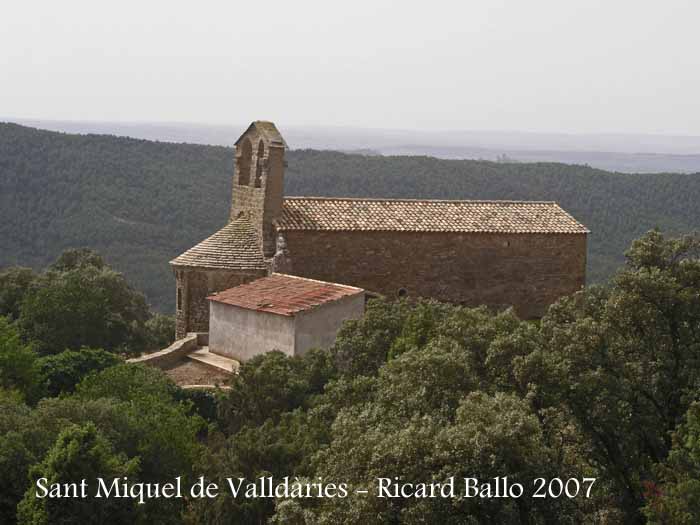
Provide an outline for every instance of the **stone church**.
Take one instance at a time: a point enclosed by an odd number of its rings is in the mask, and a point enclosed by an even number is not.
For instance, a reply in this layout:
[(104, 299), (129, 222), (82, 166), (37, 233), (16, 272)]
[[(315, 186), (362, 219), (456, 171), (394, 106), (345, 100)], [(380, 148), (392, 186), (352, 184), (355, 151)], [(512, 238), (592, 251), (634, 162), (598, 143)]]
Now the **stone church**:
[(231, 211), (226, 226), (170, 262), (176, 276), (176, 334), (179, 339), (189, 332), (208, 332), (209, 312), (207, 296), (276, 272), (363, 288), (369, 293), (390, 298), (400, 296), (424, 297), (471, 306), (484, 305), (497, 309), (512, 306), (522, 319), (541, 317), (550, 303), (583, 287), (585, 279), (588, 230), (554, 202), (284, 197), (285, 142), (273, 122), (255, 121), (236, 142)]

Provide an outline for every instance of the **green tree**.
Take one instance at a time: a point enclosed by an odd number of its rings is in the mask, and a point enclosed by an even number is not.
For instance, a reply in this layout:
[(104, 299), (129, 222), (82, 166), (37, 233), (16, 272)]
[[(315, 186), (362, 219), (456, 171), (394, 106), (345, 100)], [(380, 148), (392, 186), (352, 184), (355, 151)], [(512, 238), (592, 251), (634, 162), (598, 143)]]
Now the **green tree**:
[(62, 252), (53, 264), (49, 265), (49, 270), (63, 272), (72, 270), (86, 266), (91, 266), (98, 269), (104, 269), (106, 265), (102, 257), (96, 252), (87, 248), (80, 248), (76, 249), (68, 249)]
[(404, 321), (411, 310), (410, 305), (406, 300), (391, 302), (383, 300), (370, 300), (367, 305), (365, 313), (362, 318), (345, 322), (339, 332), (332, 350), (336, 365), (341, 374), (345, 376), (370, 375), (376, 375), (379, 369), (389, 358), (393, 344), (404, 329)]
[(478, 379), (471, 369), (465, 351), (453, 342), (446, 339), (430, 342), (426, 348), (407, 350), (380, 369), (376, 400), (394, 414), (410, 418), (415, 415), (442, 415), (448, 419), (452, 417), (457, 406), (463, 397), (478, 387)]
[(695, 398), (700, 378), (700, 342), (697, 331), (700, 321), (700, 262), (696, 257), (699, 241), (694, 237), (667, 239), (657, 232), (651, 232), (634, 243), (627, 254), (628, 263), (606, 290), (591, 288), (552, 307), (541, 323), (542, 347), (529, 357), (536, 366), (522, 367), (536, 373), (529, 378), (533, 385), (533, 403), (542, 409), (554, 409), (569, 413), (582, 440), (579, 445), (590, 463), (598, 468), (611, 500), (624, 511), (628, 523), (643, 522), (640, 510), (644, 503), (645, 480), (653, 480), (653, 466), (665, 459), (671, 447), (670, 436)]
[(28, 398), (32, 398), (36, 394), (39, 381), (37, 362), (37, 356), (31, 348), (21, 342), (19, 334), (14, 325), (10, 323), (8, 319), (0, 316), (0, 389), (15, 389)]
[[(210, 479), (218, 480), (225, 486), (225, 477), (242, 477), (252, 481), (261, 476), (271, 476), (278, 478), (290, 475), (310, 475), (312, 471), (311, 462), (312, 455), (328, 440), (329, 413), (335, 409), (329, 402), (308, 411), (321, 397), (327, 383), (337, 374), (331, 353), (324, 350), (310, 350), (300, 357), (289, 357), (279, 352), (270, 352), (254, 358), (243, 364), (238, 375), (231, 380), (231, 391), (221, 401), (221, 428), (226, 434), (215, 433), (209, 436), (208, 447), (196, 469)], [(194, 501), (187, 513), (187, 523), (233, 524), (238, 523), (260, 523), (274, 513), (274, 502), (268, 499), (249, 499), (233, 498), (228, 494), (223, 494), (214, 500)]]
[[(134, 365), (117, 365), (89, 375), (73, 395), (42, 399), (33, 410), (8, 400), (4, 404), (0, 396), (0, 435), (7, 439), (0, 439), (0, 467), (14, 474), (7, 482), (7, 508), (11, 507), (27, 489), (27, 468), (47, 454), (61, 432), (72, 425), (93, 424), (117, 453), (139, 460), (139, 479), (145, 482), (160, 482), (182, 476), (184, 485), (193, 478), (193, 464), (202, 452), (201, 440), (206, 437), (206, 424), (200, 417), (193, 414), (191, 403), (178, 401), (179, 391), (160, 370)], [(163, 524), (179, 524), (184, 500), (164, 498), (149, 501), (144, 510), (144, 519)]]
[(6, 524), (15, 523), (17, 506), (27, 489), (28, 483), (27, 479), (29, 470), (36, 460), (28, 446), (22, 440), (23, 436), (15, 431), (9, 431), (0, 437), (0, 464), (2, 468), (3, 476), (0, 482), (0, 520)]
[(93, 349), (84, 347), (77, 351), (68, 350), (58, 354), (41, 357), (37, 361), (40, 379), (48, 396), (56, 396), (63, 393), (70, 393), (74, 391), (76, 385), (91, 372), (105, 369), (123, 362), (121, 358), (111, 353), (101, 349)]
[(666, 460), (657, 466), (658, 481), (647, 480), (644, 493), (646, 502), (644, 510), (650, 524), (659, 525), (667, 524), (692, 525), (700, 522), (700, 403), (695, 402), (690, 407), (683, 422), (673, 434), (673, 446)]
[(246, 426), (257, 426), (269, 419), (277, 420), (282, 413), (291, 411), (303, 405), (315, 394), (320, 394), (325, 384), (335, 372), (328, 351), (311, 350), (302, 357), (289, 357), (278, 351), (269, 352), (255, 357), (244, 363), (230, 382), (231, 391), (221, 402), (221, 421), (224, 429), (229, 433), (234, 433)]
[(147, 344), (147, 334), (145, 324), (150, 315), (143, 295), (131, 288), (122, 276), (105, 265), (97, 255), (88, 251), (71, 251), (61, 257), (53, 269), (49, 269), (36, 280), (24, 297), (19, 324), (25, 338), (33, 342), (37, 351), (43, 354), (55, 354), (66, 349), (77, 350), (83, 346), (99, 348), (114, 352), (138, 353), (145, 349)]
[(0, 479), (0, 522), (9, 524), (15, 522), (17, 504), (22, 498), (29, 485), (28, 473), (30, 466), (37, 462), (37, 457), (31, 449), (32, 443), (26, 439), (25, 430), (31, 427), (31, 410), (16, 391), (9, 391), (0, 389), (0, 471), (2, 475)]
[[(348, 481), (352, 490), (361, 489), (370, 491), (368, 497), (354, 495), (345, 499), (301, 503), (322, 523), (423, 523), (428, 522), (451, 524), (474, 523), (575, 523), (582, 516), (573, 501), (539, 500), (531, 497), (533, 487), (532, 480), (537, 477), (565, 476), (571, 472), (566, 464), (561, 463), (547, 444), (540, 422), (527, 403), (510, 394), (497, 393), (494, 397), (478, 391), (463, 397), (450, 422), (440, 416), (414, 414), (408, 417), (394, 413), (388, 406), (372, 403), (342, 410), (333, 424), (331, 444), (315, 455), (316, 475), (328, 481)], [(404, 483), (445, 483), (454, 475), (457, 492), (454, 498), (377, 498), (377, 478), (388, 478)], [(504, 475), (508, 475), (511, 483), (522, 482), (525, 492), (523, 498), (464, 498), (462, 477), (477, 478), (483, 483)]]
[(14, 320), (18, 319), (20, 314), (20, 308), (25, 294), (28, 289), (37, 276), (30, 268), (18, 267), (10, 267), (0, 272), (0, 317), (7, 316)]
[(117, 366), (113, 366), (87, 375), (78, 385), (76, 391), (79, 397), (94, 399), (105, 398), (113, 398), (122, 401), (133, 401), (145, 397), (161, 397), (165, 400), (170, 401), (175, 400), (179, 392), (179, 388), (159, 369), (142, 364), (124, 363)]
[(147, 348), (150, 350), (157, 350), (166, 348), (174, 342), (175, 334), (175, 317), (172, 315), (165, 315), (156, 313), (149, 318), (146, 322), (146, 328), (148, 339)]
[[(216, 480), (222, 487), (226, 486), (226, 477), (243, 478), (252, 483), (264, 475), (279, 480), (286, 476), (302, 476), (312, 474), (311, 459), (324, 442), (325, 432), (313, 415), (298, 409), (281, 415), (277, 421), (269, 419), (259, 426), (247, 426), (224, 441), (212, 440), (208, 449), (197, 468), (207, 479)], [(227, 491), (221, 493), (217, 499), (193, 501), (186, 515), (186, 522), (193, 524), (205, 523), (215, 525), (235, 525), (239, 523), (262, 523), (274, 513), (274, 500), (267, 498), (235, 498)]]
[(97, 400), (109, 398), (119, 401), (127, 418), (127, 426), (134, 435), (124, 446), (134, 447), (132, 455), (141, 457), (141, 472), (144, 479), (155, 481), (162, 478), (187, 477), (192, 475), (192, 466), (201, 449), (198, 437), (205, 432), (206, 425), (203, 419), (195, 414), (191, 402), (181, 402), (180, 390), (161, 370), (143, 365), (122, 364), (89, 374), (76, 388), (76, 397), (85, 400)]
[(454, 309), (449, 305), (440, 303), (436, 301), (426, 301), (420, 300), (413, 304), (403, 317), (400, 331), (392, 343), (388, 353), (388, 358), (393, 359), (405, 351), (423, 347), (438, 334), (440, 327), (443, 323), (445, 318)]
[[(92, 423), (88, 423), (83, 426), (69, 426), (60, 433), (54, 445), (48, 452), (43, 461), (32, 468), (30, 474), (31, 479), (46, 478), (46, 484), (59, 483), (74, 483), (84, 479), (93, 486), (97, 477), (111, 479), (125, 476), (134, 480), (138, 475), (139, 463), (137, 459), (129, 459), (123, 455), (115, 452), (110, 444)], [(18, 506), (18, 520), (20, 524), (45, 525), (83, 523), (135, 523), (140, 511), (135, 501), (130, 499), (110, 498), (95, 499), (93, 492), (85, 498), (40, 498), (36, 496), (37, 487), (31, 486)]]

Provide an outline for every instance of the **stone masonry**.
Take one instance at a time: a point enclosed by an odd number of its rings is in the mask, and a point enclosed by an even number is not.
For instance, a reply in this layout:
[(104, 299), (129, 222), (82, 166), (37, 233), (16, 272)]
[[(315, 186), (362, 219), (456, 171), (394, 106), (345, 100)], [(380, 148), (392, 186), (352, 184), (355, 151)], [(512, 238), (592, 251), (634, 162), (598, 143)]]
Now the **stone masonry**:
[(285, 233), (288, 254), (295, 275), (356, 286), (390, 298), (405, 294), (414, 297), (430, 297), (438, 300), (471, 306), (484, 304), (499, 309), (513, 305), (520, 317), (527, 319), (541, 317), (548, 306), (561, 297), (581, 289), (585, 281), (586, 253), (586, 237), (582, 235), (560, 234), (516, 234), (413, 232), (331, 232), (295, 231)]

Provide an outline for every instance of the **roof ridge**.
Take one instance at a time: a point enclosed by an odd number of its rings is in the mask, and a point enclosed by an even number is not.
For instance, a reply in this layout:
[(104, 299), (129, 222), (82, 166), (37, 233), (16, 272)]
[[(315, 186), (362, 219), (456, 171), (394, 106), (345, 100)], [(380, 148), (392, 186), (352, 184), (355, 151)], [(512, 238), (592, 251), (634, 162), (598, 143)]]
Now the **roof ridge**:
[(344, 201), (355, 202), (359, 201), (376, 202), (410, 202), (433, 203), (490, 203), (513, 204), (551, 204), (560, 205), (555, 201), (518, 200), (500, 200), (478, 199), (422, 199), (400, 198), (392, 198), (340, 197), (304, 196), (285, 196), (283, 200), (304, 200), (327, 201)]

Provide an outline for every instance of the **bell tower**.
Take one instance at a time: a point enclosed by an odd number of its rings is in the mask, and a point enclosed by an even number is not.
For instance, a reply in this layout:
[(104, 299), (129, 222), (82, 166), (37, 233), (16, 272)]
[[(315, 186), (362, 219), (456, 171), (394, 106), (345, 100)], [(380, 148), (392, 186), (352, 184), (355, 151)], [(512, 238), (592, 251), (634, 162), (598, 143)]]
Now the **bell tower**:
[(244, 213), (257, 225), (262, 243), (261, 247), (265, 257), (272, 257), (275, 252), (275, 237), (274, 222), (282, 212), (285, 162), (284, 156), (287, 145), (274, 124), (267, 121), (254, 121), (235, 143), (235, 167), (233, 179), (232, 199), (230, 217), (231, 222)]

